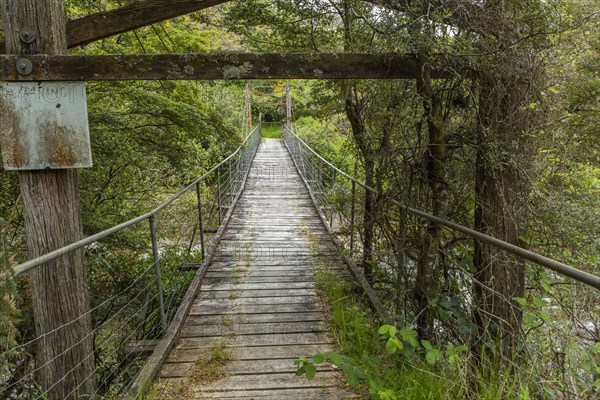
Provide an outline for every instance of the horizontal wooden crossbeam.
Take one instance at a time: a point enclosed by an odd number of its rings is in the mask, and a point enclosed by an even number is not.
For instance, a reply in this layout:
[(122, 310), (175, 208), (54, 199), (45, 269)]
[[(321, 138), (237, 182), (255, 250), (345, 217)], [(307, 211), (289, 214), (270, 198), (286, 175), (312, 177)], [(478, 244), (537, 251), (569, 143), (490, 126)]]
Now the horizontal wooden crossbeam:
[[(33, 72), (26, 76), (18, 74), (17, 63), (23, 61), (23, 57), (8, 55), (0, 56), (0, 81), (87, 81), (110, 80), (242, 80), (265, 79), (411, 79), (416, 77), (417, 66), (414, 56), (409, 54), (315, 53), (219, 53), (136, 55), (87, 55), (55, 56), (41, 55), (25, 57), (33, 64)], [(444, 69), (433, 69), (432, 78), (439, 79), (468, 74), (446, 61)]]

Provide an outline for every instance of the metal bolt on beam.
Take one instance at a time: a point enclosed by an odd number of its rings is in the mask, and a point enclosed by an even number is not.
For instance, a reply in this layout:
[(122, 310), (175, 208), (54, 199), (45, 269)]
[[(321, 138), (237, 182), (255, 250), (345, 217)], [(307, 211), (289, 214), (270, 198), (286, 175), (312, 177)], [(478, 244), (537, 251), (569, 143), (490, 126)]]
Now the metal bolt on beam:
[(19, 37), (22, 42), (28, 44), (30, 44), (34, 42), (36, 38), (35, 34), (31, 29), (27, 28), (23, 28), (19, 33)]
[(16, 63), (16, 68), (19, 75), (24, 76), (28, 76), (32, 74), (33, 70), (33, 65), (31, 61), (27, 59), (18, 59)]

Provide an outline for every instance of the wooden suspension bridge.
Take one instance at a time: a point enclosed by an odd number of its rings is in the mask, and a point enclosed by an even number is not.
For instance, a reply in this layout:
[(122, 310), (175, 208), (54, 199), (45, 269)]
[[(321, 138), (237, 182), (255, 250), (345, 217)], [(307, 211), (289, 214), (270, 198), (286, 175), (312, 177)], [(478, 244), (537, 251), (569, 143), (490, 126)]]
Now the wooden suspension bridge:
[[(199, 291), (183, 323), (180, 336), (158, 373), (160, 388), (167, 393), (182, 388), (190, 398), (332, 399), (353, 397), (342, 389), (343, 377), (328, 367), (313, 380), (297, 377), (294, 362), (298, 357), (336, 349), (336, 343), (328, 333), (323, 307), (315, 291), (314, 269), (323, 268), (343, 274), (345, 269), (333, 243), (328, 237), (324, 226), (283, 142), (275, 139), (264, 139), (258, 148), (249, 176)], [(226, 377), (205, 384), (193, 384), (198, 360), (210, 353), (214, 346), (224, 346), (223, 351), (234, 357), (221, 368)]]
[[(235, 53), (79, 56), (66, 54), (67, 49), (226, 2), (209, 0), (156, 0), (133, 3), (66, 23), (62, 2), (47, 0), (5, 0), (3, 6), (6, 55), (0, 55), (0, 74), (6, 108), (2, 133), (4, 169), (19, 171), (30, 259), (15, 268), (15, 275), (30, 273), (37, 336), (25, 345), (37, 347), (37, 365), (19, 379), (2, 379), (2, 392), (18, 387), (30, 389), (40, 385), (42, 392), (31, 397), (40, 399), (97, 398), (102, 385), (96, 385), (95, 338), (117, 335), (120, 327), (111, 316), (109, 325), (91, 328), (94, 309), (90, 310), (83, 248), (129, 228), (148, 222), (154, 263), (143, 273), (153, 276), (155, 287), (151, 292), (147, 282), (139, 294), (147, 296), (129, 316), (118, 318), (145, 326), (149, 304), (156, 304), (162, 333), (151, 342), (139, 342), (126, 351), (126, 357), (142, 350), (151, 354), (128, 389), (117, 393), (133, 398), (146, 391), (155, 377), (163, 388), (181, 388), (194, 397), (249, 398), (346, 398), (354, 395), (343, 388), (342, 380), (332, 366), (325, 366), (314, 382), (295, 377), (294, 358), (336, 348), (327, 332), (326, 319), (315, 291), (314, 272), (322, 267), (353, 278), (383, 321), (389, 320), (384, 307), (344, 249), (345, 244), (332, 235), (333, 210), (324, 195), (326, 180), (333, 186), (337, 177), (366, 192), (375, 191), (324, 160), (286, 127), (286, 141), (259, 141), (260, 127), (252, 131), (240, 149), (155, 210), (90, 237), (82, 237), (77, 175), (72, 169), (92, 166), (89, 139), (83, 81), (105, 80), (316, 79), (415, 79), (421, 69), (415, 54), (253, 54)], [(202, 260), (175, 313), (170, 314), (165, 304), (156, 218), (175, 201), (191, 193), (197, 196), (197, 220)], [(600, 288), (600, 278), (503, 241), (390, 200), (396, 207), (595, 288)], [(196, 361), (213, 346), (235, 349), (235, 356), (225, 364), (223, 378), (192, 384)], [(428, 68), (429, 79), (443, 79), (457, 73), (468, 76), (474, 72), (456, 60), (445, 58), (440, 69)], [(219, 217), (211, 229), (202, 225), (210, 220), (206, 200), (215, 202)], [(398, 2), (374, 1), (373, 3), (403, 12)], [(464, 18), (458, 11), (447, 18), (458, 26)], [(325, 168), (331, 173), (328, 179), (320, 173)], [(354, 228), (354, 212), (348, 227)], [(355, 232), (350, 233), (351, 250)], [(214, 233), (211, 241), (204, 235)]]

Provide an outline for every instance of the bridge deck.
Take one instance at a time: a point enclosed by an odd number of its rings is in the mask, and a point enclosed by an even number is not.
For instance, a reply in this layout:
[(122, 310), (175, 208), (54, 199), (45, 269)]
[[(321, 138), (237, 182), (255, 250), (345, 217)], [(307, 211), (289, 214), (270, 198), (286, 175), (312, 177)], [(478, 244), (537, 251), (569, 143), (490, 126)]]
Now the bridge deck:
[[(320, 399), (351, 398), (351, 394), (343, 390), (343, 377), (328, 367), (323, 367), (314, 380), (296, 377), (293, 361), (300, 356), (310, 356), (322, 351), (335, 350), (335, 344), (324, 323), (323, 308), (315, 291), (314, 268), (321, 266), (342, 270), (341, 263), (286, 149), (282, 141), (267, 139), (260, 145), (245, 187), (215, 257), (183, 327), (181, 336), (159, 373), (160, 391), (170, 398), (176, 393), (184, 398), (203, 398)], [(222, 364), (217, 369), (209, 365)]]

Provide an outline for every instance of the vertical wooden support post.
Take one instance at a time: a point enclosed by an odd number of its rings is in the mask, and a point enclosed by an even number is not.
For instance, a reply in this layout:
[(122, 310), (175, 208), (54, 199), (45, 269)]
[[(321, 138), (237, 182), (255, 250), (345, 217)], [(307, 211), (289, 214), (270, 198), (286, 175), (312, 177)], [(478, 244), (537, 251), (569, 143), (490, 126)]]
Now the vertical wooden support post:
[(219, 226), (221, 225), (222, 217), (222, 209), (221, 198), (222, 194), (221, 185), (221, 167), (218, 167), (217, 172), (217, 200), (218, 214), (218, 218)]
[(205, 257), (205, 248), (204, 237), (203, 216), (202, 209), (201, 192), (200, 183), (196, 183), (197, 205), (198, 209), (199, 227), (200, 235), (201, 249), (202, 261), (204, 261)]
[(289, 84), (287, 84), (286, 87), (286, 119), (287, 125), (291, 130), (292, 128), (292, 105), (291, 88)]
[[(91, 399), (96, 391), (95, 365), (91, 316), (89, 310), (88, 280), (84, 260), (84, 250), (80, 249), (37, 268), (30, 273), (31, 299), (37, 340), (36, 363), (39, 367), (35, 377), (46, 399), (52, 400), (70, 398)], [(19, 181), (24, 210), (24, 215), (29, 257), (33, 259), (83, 238), (80, 211), (80, 199), (77, 170), (72, 169), (25, 171), (19, 172)], [(55, 0), (1, 0), (7, 53), (26, 56), (34, 54), (58, 55), (67, 53), (65, 16), (63, 2)], [(1, 118), (12, 118), (4, 111)], [(53, 130), (50, 134), (59, 134)]]
[(166, 331), (167, 325), (162, 286), (160, 266), (159, 263), (159, 257), (157, 239), (155, 225), (155, 217), (151, 216), (149, 219), (150, 228), (152, 245), (153, 255), (154, 267), (156, 278), (157, 290), (157, 294), (159, 306), (161, 325), (163, 332)]
[(250, 84), (246, 84), (246, 101), (245, 99), (246, 108), (245, 113), (246, 111), (246, 122), (248, 131), (246, 132), (250, 132), (252, 128), (252, 106), (251, 89)]
[[(335, 207), (331, 206), (330, 215), (330, 224), (331, 228), (333, 228), (334, 216), (335, 211)], [(332, 189), (336, 190), (335, 189), (335, 188), (337, 180), (337, 171), (334, 170), (333, 173), (332, 185)]]
[(319, 160), (319, 164), (318, 181), (318, 192), (317, 190), (318, 196), (322, 196), (323, 190), (323, 169), (324, 167), (323, 162), (320, 158)]
[(231, 161), (231, 157), (228, 162), (228, 181), (229, 201), (229, 209), (231, 209), (233, 205), (233, 190), (234, 192), (233, 185), (232, 170)]
[[(356, 195), (356, 183), (353, 179), (352, 181), (351, 200), (351, 205), (350, 238), (350, 251), (351, 255), (353, 254), (354, 246), (354, 241), (355, 221), (355, 217)], [(356, 174), (356, 170), (355, 168), (355, 172)]]

